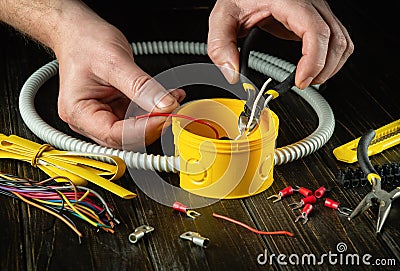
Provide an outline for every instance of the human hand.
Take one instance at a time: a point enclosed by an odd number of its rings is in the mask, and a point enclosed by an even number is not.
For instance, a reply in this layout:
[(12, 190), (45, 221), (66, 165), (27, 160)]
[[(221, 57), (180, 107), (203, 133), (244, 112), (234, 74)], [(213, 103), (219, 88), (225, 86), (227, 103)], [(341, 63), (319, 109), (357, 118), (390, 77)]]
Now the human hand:
[(58, 103), (58, 108), (61, 119), (68, 123), (71, 129), (93, 140), (101, 145), (109, 147), (120, 148), (123, 143), (124, 148), (134, 149), (152, 143), (160, 136), (166, 123), (167, 117), (154, 117), (147, 119), (138, 119), (132, 118), (124, 120), (125, 113), (132, 100), (143, 109), (149, 112), (171, 113), (185, 97), (185, 92), (179, 88), (168, 93), (163, 87), (135, 64), (130, 45), (122, 33), (116, 28), (99, 18), (91, 19), (80, 23), (86, 27), (71, 29), (64, 29), (59, 41), (55, 42), (54, 48), (59, 64), (60, 87)]
[(222, 73), (231, 84), (239, 80), (239, 52), (237, 48), (237, 38), (247, 35), (250, 29), (256, 25), (276, 36), (281, 38), (295, 40), (302, 40), (302, 56), (297, 64), (296, 79), (296, 86), (302, 89), (311, 84), (321, 84), (338, 72), (353, 52), (354, 46), (346, 29), (332, 12), (325, 0), (263, 0), (259, 1), (251, 0), (217, 0), (209, 19), (208, 53), (212, 61), (221, 68)]

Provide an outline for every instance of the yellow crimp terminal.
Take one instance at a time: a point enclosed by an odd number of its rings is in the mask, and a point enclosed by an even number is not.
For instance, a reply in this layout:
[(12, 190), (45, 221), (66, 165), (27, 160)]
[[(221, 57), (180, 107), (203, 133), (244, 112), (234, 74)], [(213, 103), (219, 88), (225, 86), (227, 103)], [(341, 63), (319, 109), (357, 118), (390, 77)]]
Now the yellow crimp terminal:
[[(383, 126), (375, 130), (376, 134), (374, 138), (371, 142), (368, 148), (368, 157), (379, 153), (400, 143), (400, 119)], [(357, 162), (357, 147), (360, 137), (354, 140), (349, 142), (334, 149), (333, 152), (337, 160), (348, 163), (352, 163)]]
[(264, 93), (271, 95), (273, 98), (274, 99), (278, 97), (279, 96), (279, 92), (273, 89), (271, 89), (267, 91)]
[[(137, 195), (110, 181), (118, 179), (123, 175), (126, 169), (126, 165), (122, 159), (117, 156), (112, 156), (108, 155), (62, 151), (57, 150), (49, 144), (42, 145), (26, 139), (13, 135), (7, 136), (0, 133), (0, 158), (15, 159), (30, 163), (32, 166), (37, 167), (51, 177), (62, 176), (70, 180), (76, 185), (86, 185), (88, 181), (93, 183), (125, 199), (131, 199)], [(93, 159), (98, 158), (108, 162), (105, 162)], [(62, 180), (57, 177), (56, 181)]]

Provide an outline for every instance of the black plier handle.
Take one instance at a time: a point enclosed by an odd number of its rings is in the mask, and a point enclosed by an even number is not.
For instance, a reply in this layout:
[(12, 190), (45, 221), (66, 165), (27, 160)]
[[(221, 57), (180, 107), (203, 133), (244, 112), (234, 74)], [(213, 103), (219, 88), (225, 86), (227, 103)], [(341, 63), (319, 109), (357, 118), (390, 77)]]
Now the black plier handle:
[(354, 211), (350, 214), (349, 219), (350, 220), (362, 213), (368, 209), (376, 202), (379, 206), (378, 221), (377, 219), (376, 232), (378, 233), (380, 232), (389, 214), (391, 207), (392, 201), (400, 197), (400, 187), (398, 187), (389, 192), (386, 191), (381, 188), (381, 178), (371, 163), (368, 157), (368, 147), (376, 134), (374, 130), (370, 129), (361, 137), (358, 143), (357, 150), (357, 158), (359, 162), (361, 168), (366, 175), (368, 180), (372, 185), (372, 191), (367, 194), (358, 205)]
[[(295, 79), (296, 69), (293, 70), (286, 79), (274, 87), (270, 87), (262, 93), (264, 100), (263, 105), (259, 100), (256, 105), (256, 99), (259, 90), (247, 79), (248, 71), (248, 60), (250, 55), (251, 47), (258, 35), (263, 31), (257, 27), (253, 27), (247, 36), (240, 51), (240, 73), (243, 75), (242, 80), (242, 85), (247, 96), (244, 108), (239, 117), (238, 128), (241, 133), (245, 130), (253, 130), (258, 124), (262, 110), (267, 107), (268, 102), (289, 91), (295, 84)], [(251, 124), (249, 124), (251, 114), (254, 109), (254, 117)]]

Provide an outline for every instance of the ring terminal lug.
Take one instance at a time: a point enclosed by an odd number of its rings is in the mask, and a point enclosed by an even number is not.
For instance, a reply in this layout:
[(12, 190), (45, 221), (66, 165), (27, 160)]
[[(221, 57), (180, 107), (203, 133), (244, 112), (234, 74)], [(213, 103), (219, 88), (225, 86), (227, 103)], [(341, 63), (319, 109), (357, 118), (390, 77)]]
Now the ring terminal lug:
[(190, 231), (189, 231), (180, 235), (180, 238), (191, 241), (193, 243), (204, 248), (207, 248), (209, 244), (210, 240), (208, 238), (202, 237), (199, 233)]
[(154, 229), (154, 228), (150, 226), (146, 225), (144, 225), (137, 227), (134, 231), (134, 232), (130, 234), (128, 238), (131, 243), (136, 243), (141, 239), (147, 234), (155, 230)]

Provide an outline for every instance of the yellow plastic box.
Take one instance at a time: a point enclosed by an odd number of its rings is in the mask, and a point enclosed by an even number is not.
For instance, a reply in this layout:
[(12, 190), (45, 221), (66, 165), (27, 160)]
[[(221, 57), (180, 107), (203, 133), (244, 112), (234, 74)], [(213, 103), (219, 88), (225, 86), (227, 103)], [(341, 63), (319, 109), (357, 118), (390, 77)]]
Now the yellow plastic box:
[[(279, 120), (275, 113), (269, 109), (264, 109), (261, 115), (260, 124), (249, 136), (245, 136), (238, 140), (224, 140), (216, 138), (216, 132), (206, 125), (177, 117), (172, 117), (172, 129), (174, 137), (175, 155), (180, 156), (180, 187), (194, 194), (210, 198), (231, 199), (247, 197), (264, 191), (273, 183), (274, 153), (278, 131)], [(175, 113), (206, 121), (217, 129), (220, 137), (236, 138), (238, 134), (238, 117), (243, 109), (245, 102), (237, 99), (218, 98), (198, 100), (185, 104)]]

